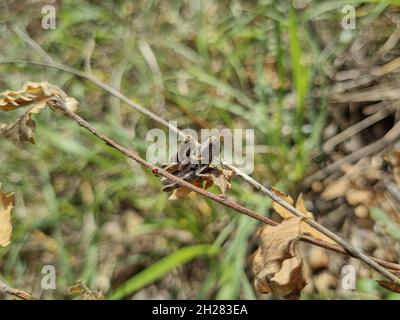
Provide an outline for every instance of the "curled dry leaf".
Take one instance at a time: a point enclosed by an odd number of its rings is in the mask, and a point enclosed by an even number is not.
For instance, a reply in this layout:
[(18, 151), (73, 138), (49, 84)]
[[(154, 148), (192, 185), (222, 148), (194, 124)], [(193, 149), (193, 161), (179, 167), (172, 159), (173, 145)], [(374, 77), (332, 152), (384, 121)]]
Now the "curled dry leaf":
[(14, 142), (21, 143), (26, 142), (35, 143), (33, 133), (36, 125), (32, 118), (32, 114), (36, 114), (46, 107), (46, 103), (42, 102), (36, 104), (14, 122), (8, 125), (2, 125), (0, 128), (0, 136), (3, 136), (7, 138), (11, 138)]
[(286, 298), (296, 298), (307, 283), (304, 277), (302, 267), (302, 259), (296, 251), (295, 245), (300, 236), (300, 231), (301, 219), (297, 217), (293, 217), (284, 220), (281, 224), (274, 226), (267, 225), (261, 228), (258, 232), (258, 237), (259, 247), (251, 258), (252, 269), (255, 276), (255, 289), (261, 293), (272, 293), (278, 296)]
[(12, 230), (12, 219), (11, 215), (14, 205), (15, 198), (13, 194), (7, 194), (0, 190), (0, 246), (5, 247), (9, 245), (11, 240)]
[(24, 85), (22, 89), (18, 91), (12, 91), (8, 90), (0, 94), (0, 111), (10, 111), (18, 108), (28, 106), (26, 105), (45, 103), (52, 97), (58, 97), (66, 101), (67, 106), (73, 111), (76, 111), (77, 103), (75, 99), (69, 97), (58, 87), (47, 82), (37, 83), (29, 82)]
[[(234, 174), (235, 173), (231, 170), (226, 169), (221, 166), (213, 166), (210, 171), (209, 175), (209, 179), (211, 179), (212, 183), (219, 187), (220, 190), (223, 195), (231, 188), (231, 184), (230, 181)], [(208, 188), (209, 187), (206, 182), (206, 188)]]
[(75, 285), (71, 286), (68, 291), (69, 295), (79, 296), (83, 300), (104, 300), (105, 296), (99, 291), (94, 291), (90, 290), (84, 282), (80, 280), (78, 280)]
[[(335, 244), (335, 242), (323, 234), (306, 223), (307, 222), (301, 221), (301, 234), (305, 234), (310, 235), (315, 238), (323, 241), (329, 243)], [(300, 194), (296, 202), (295, 207), (301, 212), (306, 216), (304, 217), (314, 220), (313, 214), (307, 210), (304, 201), (302, 194)], [(275, 211), (284, 219), (295, 217), (295, 215), (282, 206), (275, 202), (274, 202), (272, 206)], [(290, 196), (275, 189), (272, 189), (273, 192), (280, 197), (287, 203), (293, 205), (294, 201)]]
[(40, 83), (35, 83), (29, 82), (19, 91), (6, 91), (0, 94), (0, 111), (10, 111), (30, 105), (32, 107), (14, 122), (10, 124), (6, 124), (0, 125), (0, 136), (10, 138), (16, 142), (19, 143), (27, 142), (34, 143), (33, 132), (35, 128), (35, 123), (32, 118), (32, 114), (36, 114), (51, 104), (55, 98), (61, 101), (65, 104), (65, 107), (75, 112), (79, 103), (73, 98), (69, 97), (59, 88), (46, 82)]

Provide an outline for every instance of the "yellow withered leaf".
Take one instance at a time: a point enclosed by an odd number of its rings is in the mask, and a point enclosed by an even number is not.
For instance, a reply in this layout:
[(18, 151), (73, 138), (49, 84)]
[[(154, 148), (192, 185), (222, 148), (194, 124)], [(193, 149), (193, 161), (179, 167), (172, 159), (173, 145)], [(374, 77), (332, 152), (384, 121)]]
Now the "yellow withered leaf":
[[(303, 220), (301, 223), (301, 233), (306, 235), (310, 235), (315, 238), (319, 240), (324, 241), (328, 243), (335, 244), (335, 242), (305, 222)], [(305, 217), (309, 218), (314, 220), (314, 217), (312, 213), (308, 211), (305, 205), (304, 200), (302, 194), (300, 194), (295, 204), (295, 208), (305, 215)], [(290, 218), (295, 217), (295, 215), (279, 204), (274, 202), (272, 206), (275, 211), (283, 218), (286, 219)], [(275, 189), (272, 189), (273, 192), (281, 198), (288, 204), (293, 205), (293, 199), (288, 195)]]
[(307, 209), (304, 202), (303, 196), (304, 195), (300, 194), (297, 199), (295, 207), (308, 218), (313, 219), (314, 219), (314, 215), (310, 212)]
[[(45, 97), (45, 93), (43, 89), (48, 86), (46, 83), (41, 84), (39, 83), (34, 83), (28, 82), (30, 83), (25, 84), (22, 90), (16, 91), (12, 91), (8, 90), (0, 94), (0, 110), (5, 111), (10, 111), (28, 105), (37, 101)], [(45, 90), (48, 92), (50, 90)]]
[(41, 102), (47, 98), (58, 96), (64, 99), (68, 96), (59, 88), (46, 82), (38, 83), (29, 82), (24, 85), (22, 89), (18, 91), (12, 91), (8, 90), (0, 94), (0, 110), (5, 111), (9, 111), (35, 103)]
[(222, 168), (213, 168), (213, 169), (209, 175), (210, 178), (214, 185), (215, 184), (220, 189), (222, 194), (225, 195), (226, 191), (227, 191), (231, 188), (231, 184), (230, 181), (233, 176), (234, 172), (231, 170), (226, 169)]
[(252, 269), (255, 276), (255, 289), (261, 293), (272, 293), (279, 296), (287, 298), (296, 298), (307, 283), (304, 277), (302, 267), (302, 259), (296, 251), (295, 245), (300, 236), (301, 232), (300, 228), (301, 218), (293, 217), (284, 220), (281, 224), (274, 226), (265, 225), (257, 232), (259, 247), (251, 258)]
[(7, 194), (0, 190), (0, 246), (5, 247), (9, 245), (11, 240), (12, 230), (12, 219), (11, 215), (14, 205), (15, 198), (13, 194)]
[[(294, 215), (286, 209), (277, 203), (275, 202), (273, 202), (272, 206), (275, 211), (284, 219), (293, 217)], [(274, 188), (271, 188), (274, 194), (278, 195), (279, 197), (287, 203), (291, 205), (293, 205), (293, 200), (291, 196), (280, 191)]]
[(13, 123), (0, 125), (0, 136), (11, 138), (13, 140), (18, 143), (27, 142), (34, 143), (33, 133), (35, 128), (35, 123), (32, 118), (32, 114), (36, 114), (54, 102), (54, 99), (63, 102), (66, 108), (72, 111), (76, 111), (79, 103), (73, 98), (69, 97), (58, 87), (45, 82), (39, 83), (34, 83), (30, 82), (25, 84), (21, 90), (17, 91), (6, 91), (0, 94), (0, 111), (11, 111), (18, 108), (30, 106), (29, 110), (21, 116)]

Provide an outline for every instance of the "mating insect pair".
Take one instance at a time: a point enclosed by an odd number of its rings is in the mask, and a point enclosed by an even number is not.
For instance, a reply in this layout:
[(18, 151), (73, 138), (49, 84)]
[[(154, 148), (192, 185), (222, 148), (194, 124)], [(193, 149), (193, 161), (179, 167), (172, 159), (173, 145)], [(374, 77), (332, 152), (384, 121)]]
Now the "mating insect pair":
[[(163, 165), (162, 168), (175, 176), (193, 184), (200, 184), (205, 180), (207, 180), (215, 169), (215, 166), (221, 165), (220, 156), (220, 145), (219, 138), (212, 136), (199, 146), (192, 137), (188, 136), (175, 155), (170, 159), (170, 163)], [(179, 187), (179, 184), (166, 178), (162, 178), (161, 181), (163, 185), (163, 191), (169, 192)]]

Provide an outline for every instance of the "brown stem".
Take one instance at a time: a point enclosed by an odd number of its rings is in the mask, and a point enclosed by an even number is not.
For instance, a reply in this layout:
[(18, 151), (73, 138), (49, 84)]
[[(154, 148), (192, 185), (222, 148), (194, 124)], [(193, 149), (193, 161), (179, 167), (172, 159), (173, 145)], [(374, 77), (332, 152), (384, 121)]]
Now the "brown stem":
[[(188, 182), (179, 178), (160, 168), (152, 164), (118, 143), (99, 131), (82, 118), (73, 112), (67, 109), (61, 103), (56, 103), (55, 107), (60, 109), (64, 114), (76, 122), (80, 126), (84, 128), (113, 148), (121, 152), (121, 153), (148, 168), (155, 174), (165, 177), (191, 190), (223, 205), (236, 211), (273, 226), (278, 224), (277, 222), (261, 215), (251, 210), (205, 190), (195, 186)], [(280, 198), (267, 189), (272, 194), (268, 195), (275, 201), (297, 216), (303, 217), (304, 220), (318, 230), (322, 230), (331, 238), (341, 245), (342, 247), (326, 243), (310, 237), (304, 236), (301, 239), (306, 242), (310, 243), (341, 253), (360, 259), (380, 273), (395, 282), (400, 282), (398, 278), (387, 270), (382, 267), (383, 266), (400, 271), (400, 265), (369, 257), (364, 254), (357, 249), (353, 247), (338, 236), (332, 232), (323, 227), (313, 220), (308, 219), (299, 211), (289, 205)]]
[(309, 186), (315, 181), (322, 180), (326, 175), (331, 174), (335, 172), (341, 168), (344, 164), (349, 163), (353, 163), (357, 161), (363, 157), (376, 153), (382, 150), (400, 138), (400, 122), (397, 122), (383, 137), (376, 141), (359, 149), (352, 153), (330, 164), (324, 168), (316, 172), (304, 180), (304, 185)]
[[(400, 284), (400, 279), (386, 270), (362, 252), (348, 243), (337, 235), (315, 221), (304, 216), (305, 215), (289, 204), (283, 201), (280, 197), (276, 195), (269, 189), (233, 165), (224, 163), (228, 167), (244, 180), (257, 190), (263, 193), (274, 201), (278, 203), (295, 215), (303, 218), (304, 222), (308, 224), (336, 242), (337, 243), (353, 256), (358, 258), (363, 261), (371, 267), (393, 281)], [(62, 70), (90, 81), (99, 87), (125, 102), (129, 106), (135, 110), (140, 112), (146, 115), (155, 121), (165, 126), (182, 137), (186, 137), (187, 135), (172, 124), (153, 112), (134, 102), (117, 90), (105, 83), (101, 81), (92, 75), (62, 64), (54, 63), (47, 63), (31, 61), (17, 61), (6, 61), (0, 62), (0, 64), (19, 63), (27, 63)], [(393, 137), (397, 131), (392, 133), (393, 129), (385, 136), (385, 140)]]
[(0, 282), (0, 293), (8, 294), (19, 298), (25, 300), (40, 300), (36, 298), (25, 292), (21, 290), (9, 287), (8, 285), (1, 281)]
[[(298, 217), (302, 217), (305, 222), (322, 233), (336, 242), (352, 256), (356, 257), (361, 260), (380, 273), (396, 283), (400, 284), (400, 279), (381, 266), (361, 251), (349, 244), (343, 239), (318, 223), (314, 220), (305, 217), (303, 213), (284, 201), (270, 190), (251, 177), (232, 165), (226, 165), (233, 171), (256, 189), (260, 191)], [(132, 108), (148, 116), (152, 119), (168, 128), (179, 135), (185, 137), (185, 133), (164, 119), (138, 104), (133, 102), (119, 91), (102, 82), (92, 75), (58, 63), (47, 63), (28, 61), (2, 61), (0, 64), (19, 63), (27, 63), (39, 65), (65, 71), (86, 79), (92, 82), (104, 90), (117, 97), (126, 103)], [(392, 128), (384, 138), (383, 142), (393, 142), (393, 136), (398, 136), (398, 124)], [(368, 146), (360, 150), (357, 156), (364, 155), (365, 153), (369, 154), (373, 148)], [(331, 165), (330, 170), (336, 169), (340, 162), (335, 165)], [(154, 165), (152, 169), (157, 169)], [(343, 160), (347, 160), (347, 156)]]

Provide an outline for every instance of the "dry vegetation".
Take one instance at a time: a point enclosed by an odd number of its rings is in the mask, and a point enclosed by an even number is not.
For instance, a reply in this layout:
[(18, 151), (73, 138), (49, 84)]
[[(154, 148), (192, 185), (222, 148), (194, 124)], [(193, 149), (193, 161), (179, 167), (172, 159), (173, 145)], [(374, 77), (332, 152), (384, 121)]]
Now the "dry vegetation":
[[(29, 6), (27, 1), (9, 1), (1, 12), (1, 89), (17, 90), (30, 80), (21, 90), (3, 92), (0, 102), (0, 180), (2, 187), (0, 204), (0, 276), (11, 288), (0, 282), (5, 297), (53, 299), (78, 296), (84, 299), (118, 298), (203, 298), (220, 299), (290, 298), (399, 299), (399, 286), (384, 277), (396, 281), (400, 259), (400, 129), (398, 121), (400, 78), (400, 11), (397, 5), (372, 1), (367, 3), (357, 2), (357, 29), (344, 31), (340, 26), (342, 2), (276, 1), (203, 3), (166, 1), (144, 2), (83, 1), (78, 9), (72, 1), (55, 2), (58, 12), (57, 30), (41, 30), (41, 1)], [(285, 192), (271, 191), (273, 200), (278, 196), (288, 204), (284, 208), (254, 188), (221, 164), (201, 169), (206, 175), (180, 179), (187, 168), (171, 165), (160, 169), (145, 162), (147, 129), (158, 127), (164, 129), (165, 120), (177, 120), (179, 127), (205, 128), (222, 127), (254, 128), (263, 152), (256, 155), (253, 177), (266, 186), (272, 185)], [(52, 264), (57, 270), (57, 290), (43, 290), (41, 268)], [(345, 290), (341, 283), (345, 265), (354, 265), (357, 277), (355, 290)], [(174, 202), (162, 188), (174, 192)], [(359, 255), (359, 249), (375, 259)], [(331, 236), (320, 224), (334, 232)]]

